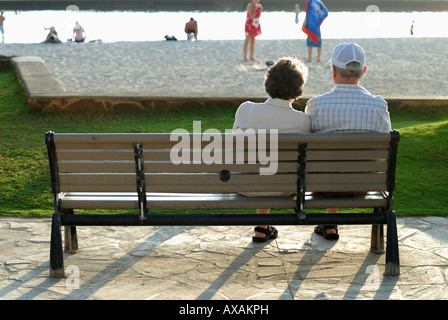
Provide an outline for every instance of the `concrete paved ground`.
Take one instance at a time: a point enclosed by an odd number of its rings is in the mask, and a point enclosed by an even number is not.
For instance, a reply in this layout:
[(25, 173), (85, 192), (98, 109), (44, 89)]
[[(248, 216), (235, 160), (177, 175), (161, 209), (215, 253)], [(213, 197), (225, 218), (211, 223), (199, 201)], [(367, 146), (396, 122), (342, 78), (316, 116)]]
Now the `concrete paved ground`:
[(61, 279), (49, 278), (50, 219), (31, 219), (0, 217), (0, 299), (11, 300), (69, 299), (74, 300), (95, 299), (202, 300), (309, 300), (376, 299), (381, 300), (448, 299), (448, 218), (430, 217), (397, 218), (400, 249), (401, 276), (395, 277), (383, 276), (386, 255), (370, 253), (370, 226), (340, 226), (341, 238), (337, 241), (328, 241), (313, 233), (313, 226), (278, 226), (280, 237), (265, 244), (252, 243), (251, 239), (253, 232), (250, 226), (216, 227), (78, 227), (79, 251), (75, 254), (65, 254), (65, 267), (68, 277)]

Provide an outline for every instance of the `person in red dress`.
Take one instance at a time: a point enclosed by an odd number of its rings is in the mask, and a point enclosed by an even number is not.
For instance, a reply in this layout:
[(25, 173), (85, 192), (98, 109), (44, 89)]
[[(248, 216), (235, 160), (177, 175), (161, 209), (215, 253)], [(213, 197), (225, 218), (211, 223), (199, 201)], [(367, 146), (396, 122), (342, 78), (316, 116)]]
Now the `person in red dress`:
[(262, 5), (259, 2), (259, 0), (252, 0), (247, 7), (247, 16), (245, 24), (245, 37), (246, 35), (244, 46), (244, 60), (247, 60), (247, 49), (249, 44), (250, 52), (250, 60), (256, 60), (254, 57), (254, 49), (255, 37), (261, 34), (260, 20), (260, 16), (263, 9)]

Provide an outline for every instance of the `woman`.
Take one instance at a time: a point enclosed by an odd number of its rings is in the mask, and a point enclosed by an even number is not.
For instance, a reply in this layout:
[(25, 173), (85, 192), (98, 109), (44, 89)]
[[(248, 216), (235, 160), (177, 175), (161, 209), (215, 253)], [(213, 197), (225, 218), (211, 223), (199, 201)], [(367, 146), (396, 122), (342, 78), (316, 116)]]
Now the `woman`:
[(250, 60), (255, 60), (254, 55), (254, 47), (255, 37), (261, 34), (260, 20), (259, 22), (261, 13), (263, 9), (262, 5), (259, 2), (259, 0), (252, 0), (247, 7), (247, 16), (245, 24), (245, 37), (246, 35), (244, 46), (244, 60), (247, 61), (247, 48), (250, 44)]
[(84, 42), (84, 41), (86, 37), (84, 28), (76, 21), (75, 28), (74, 26), (73, 33), (73, 37), (75, 41), (75, 42), (79, 43), (80, 42)]
[[(310, 133), (310, 117), (301, 111), (294, 110), (292, 104), (295, 100), (302, 95), (303, 89), (307, 79), (308, 73), (307, 67), (300, 61), (296, 59), (286, 57), (278, 60), (275, 64), (270, 67), (266, 73), (264, 82), (265, 90), (269, 97), (264, 103), (256, 103), (248, 101), (240, 105), (236, 112), (233, 131), (252, 129), (277, 129), (279, 133)], [(270, 239), (275, 239), (278, 235), (278, 231), (273, 227), (264, 225), (260, 225), (255, 228), (254, 242), (264, 242)], [(270, 209), (269, 208), (257, 209), (257, 214), (268, 214)], [(241, 193), (246, 196), (265, 196), (269, 194), (255, 193)], [(288, 193), (272, 193), (268, 196), (284, 196)]]

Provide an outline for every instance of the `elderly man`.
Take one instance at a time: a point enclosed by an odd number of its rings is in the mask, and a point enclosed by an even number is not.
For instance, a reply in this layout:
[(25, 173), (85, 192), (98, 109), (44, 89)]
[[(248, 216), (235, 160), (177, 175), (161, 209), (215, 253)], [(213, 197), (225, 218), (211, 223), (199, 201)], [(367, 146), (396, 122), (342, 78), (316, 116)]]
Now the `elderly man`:
[[(391, 122), (387, 102), (380, 96), (374, 96), (359, 84), (361, 79), (366, 73), (365, 54), (364, 50), (358, 45), (354, 43), (343, 43), (336, 46), (332, 54), (332, 66), (333, 80), (335, 85), (331, 91), (325, 94), (311, 98), (307, 103), (305, 109), (305, 113), (311, 116), (311, 132), (344, 133), (373, 132), (390, 132), (391, 128)], [(315, 232), (323, 236), (327, 239), (338, 239), (337, 226), (334, 225), (316, 226)], [(328, 208), (326, 213), (337, 213), (338, 208)]]

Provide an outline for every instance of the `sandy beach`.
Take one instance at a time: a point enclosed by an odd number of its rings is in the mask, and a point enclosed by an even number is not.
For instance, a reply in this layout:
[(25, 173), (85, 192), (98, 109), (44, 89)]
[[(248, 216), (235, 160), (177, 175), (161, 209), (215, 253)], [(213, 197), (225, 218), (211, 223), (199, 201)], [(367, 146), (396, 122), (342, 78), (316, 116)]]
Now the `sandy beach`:
[[(296, 57), (304, 61), (308, 58), (305, 40), (257, 40), (255, 49), (256, 63), (242, 60), (243, 40), (228, 40), (226, 41), (166, 41), (60, 44), (0, 44), (0, 54), (7, 56), (37, 56), (43, 59), (47, 67), (68, 93), (83, 93), (103, 95), (127, 94), (140, 96), (189, 97), (201, 96), (208, 97), (266, 97), (263, 84), (266, 67), (265, 62), (286, 56)], [(397, 96), (448, 96), (448, 83), (446, 57), (448, 50), (448, 38), (393, 38), (381, 39), (323, 40), (323, 46), (321, 62), (305, 62), (309, 68), (309, 78), (304, 91), (304, 98), (328, 92), (333, 86), (329, 62), (334, 46), (341, 42), (356, 42), (366, 50), (367, 62), (367, 73), (361, 84), (373, 94), (386, 97)]]

